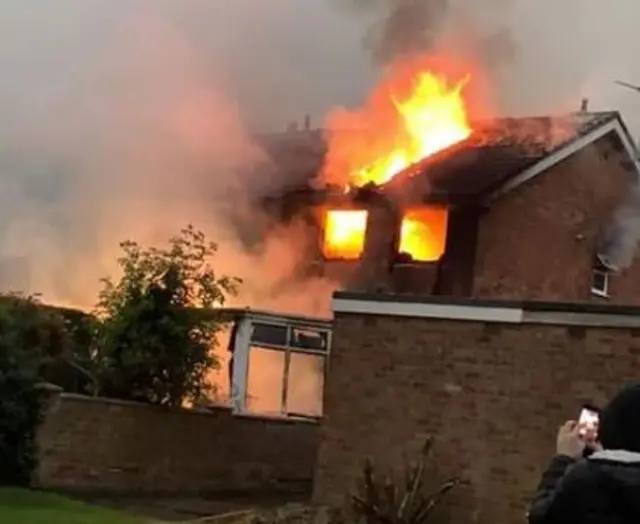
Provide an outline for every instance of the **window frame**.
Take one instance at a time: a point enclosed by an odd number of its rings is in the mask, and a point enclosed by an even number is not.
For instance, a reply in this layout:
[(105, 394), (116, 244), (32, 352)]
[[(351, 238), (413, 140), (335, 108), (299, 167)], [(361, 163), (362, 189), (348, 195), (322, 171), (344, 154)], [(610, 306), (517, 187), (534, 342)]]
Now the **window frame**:
[[(592, 295), (604, 298), (609, 298), (609, 272), (595, 267), (592, 271), (591, 290)], [(596, 278), (603, 278), (603, 286), (601, 287), (596, 286)]]
[[(609, 268), (601, 259), (600, 257), (596, 255), (593, 264), (591, 272), (591, 280), (590, 291), (592, 295), (602, 298), (610, 298), (609, 289), (610, 285), (609, 281), (611, 272)], [(601, 287), (596, 285), (597, 279), (601, 278), (603, 283)]]
[[(288, 411), (288, 396), (291, 355), (296, 354), (306, 354), (323, 358), (323, 372), (325, 376), (331, 347), (332, 333), (332, 324), (330, 320), (296, 317), (247, 310), (235, 319), (237, 334), (233, 350), (233, 358), (231, 402), (232, 409), (234, 414), (243, 414), (255, 416), (262, 416), (259, 412), (250, 411), (247, 407), (249, 361), (252, 348), (256, 347), (285, 353), (284, 366), (281, 387), (281, 398), (280, 409), (276, 416), (285, 418), (298, 419), (318, 420), (321, 416), (309, 415)], [(255, 325), (270, 326), (287, 329), (286, 344), (274, 343), (253, 339)], [(293, 335), (296, 330), (312, 331), (321, 334), (325, 343), (325, 347), (317, 349), (297, 346), (292, 343)], [(264, 416), (275, 416), (271, 413), (265, 413)]]

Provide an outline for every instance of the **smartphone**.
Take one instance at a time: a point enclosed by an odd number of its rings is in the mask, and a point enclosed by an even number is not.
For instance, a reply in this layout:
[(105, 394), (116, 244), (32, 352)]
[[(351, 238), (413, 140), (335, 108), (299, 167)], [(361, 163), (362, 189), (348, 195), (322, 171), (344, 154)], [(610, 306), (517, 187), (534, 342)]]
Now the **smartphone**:
[(598, 409), (592, 406), (583, 406), (578, 421), (579, 432), (581, 436), (588, 436), (590, 440), (596, 440), (597, 436), (600, 415)]

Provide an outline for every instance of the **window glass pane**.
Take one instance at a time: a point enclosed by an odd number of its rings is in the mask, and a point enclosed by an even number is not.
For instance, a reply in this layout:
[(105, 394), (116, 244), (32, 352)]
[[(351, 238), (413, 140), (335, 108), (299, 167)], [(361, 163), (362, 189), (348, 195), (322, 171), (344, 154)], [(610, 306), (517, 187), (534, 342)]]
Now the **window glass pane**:
[(249, 355), (249, 367), (248, 371), (246, 404), (247, 410), (253, 413), (272, 414), (280, 414), (284, 372), (285, 352), (252, 346)]
[(592, 289), (602, 292), (607, 292), (607, 273), (595, 270), (592, 275)]
[(325, 358), (321, 356), (306, 354), (292, 353), (290, 357), (290, 361), (287, 402), (287, 410), (289, 414), (296, 414), (310, 416), (321, 416), (322, 412), (322, 402), (324, 371), (324, 364)]
[(259, 323), (254, 323), (251, 339), (252, 343), (257, 345), (268, 344), (280, 345), (285, 346), (287, 343), (287, 327), (285, 326)]
[(326, 331), (325, 332), (311, 328), (292, 328), (292, 335), (291, 346), (295, 348), (295, 347), (320, 351), (326, 351), (328, 335)]

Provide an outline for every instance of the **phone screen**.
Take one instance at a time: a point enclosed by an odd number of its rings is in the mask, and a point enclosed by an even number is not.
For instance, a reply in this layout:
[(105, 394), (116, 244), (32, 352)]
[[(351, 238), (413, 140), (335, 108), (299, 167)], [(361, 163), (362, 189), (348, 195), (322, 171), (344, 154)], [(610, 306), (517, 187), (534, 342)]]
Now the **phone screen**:
[(578, 422), (579, 429), (581, 436), (588, 436), (592, 439), (595, 439), (597, 434), (599, 422), (599, 413), (595, 410), (590, 408), (584, 407), (581, 412)]

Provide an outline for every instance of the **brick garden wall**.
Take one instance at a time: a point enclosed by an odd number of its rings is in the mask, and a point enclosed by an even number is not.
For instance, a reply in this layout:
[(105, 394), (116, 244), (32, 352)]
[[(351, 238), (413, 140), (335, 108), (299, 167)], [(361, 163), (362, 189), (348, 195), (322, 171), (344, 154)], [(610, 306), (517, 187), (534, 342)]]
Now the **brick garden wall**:
[(322, 423), (318, 463), (314, 488), (314, 502), (334, 504), (343, 502), (344, 493), (352, 488), (364, 457), (371, 456), (384, 471), (402, 465), (406, 454), (417, 453), (427, 433), (436, 435), (435, 464), (442, 477), (459, 473), (471, 483), (456, 496), (453, 523), (523, 523), (527, 505), (544, 466), (554, 450), (556, 429), (564, 420), (576, 416), (582, 402), (591, 401), (602, 404), (623, 381), (640, 379), (640, 329), (497, 323), (335, 313), (332, 354), (325, 385), (325, 418)]
[(253, 490), (310, 490), (315, 465), (318, 425), (312, 422), (288, 421), (233, 416), (230, 410), (222, 407), (213, 411), (168, 410), (140, 404), (63, 394), (54, 398), (39, 432), (40, 461), (35, 484), (45, 488), (129, 494), (136, 493), (185, 493), (226, 491), (245, 492)]

